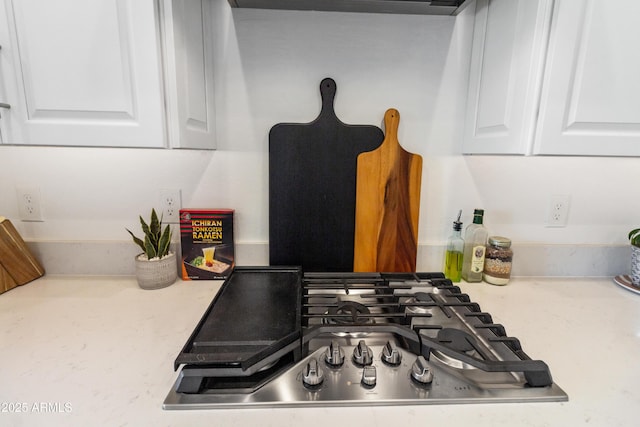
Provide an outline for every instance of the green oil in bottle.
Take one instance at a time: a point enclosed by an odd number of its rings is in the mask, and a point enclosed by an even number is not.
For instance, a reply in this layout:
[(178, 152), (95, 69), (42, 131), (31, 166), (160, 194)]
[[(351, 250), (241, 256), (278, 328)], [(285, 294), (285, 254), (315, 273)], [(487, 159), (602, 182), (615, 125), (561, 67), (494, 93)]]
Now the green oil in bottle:
[(445, 277), (449, 279), (453, 282), (460, 282), (463, 263), (463, 256), (464, 242), (461, 236), (462, 222), (460, 222), (461, 214), (461, 210), (459, 212), (457, 220), (453, 222), (453, 231), (447, 242), (444, 271)]
[(450, 250), (446, 250), (445, 268), (445, 272), (444, 270), (445, 277), (449, 279), (453, 282), (460, 282), (463, 262), (463, 253), (460, 251)]

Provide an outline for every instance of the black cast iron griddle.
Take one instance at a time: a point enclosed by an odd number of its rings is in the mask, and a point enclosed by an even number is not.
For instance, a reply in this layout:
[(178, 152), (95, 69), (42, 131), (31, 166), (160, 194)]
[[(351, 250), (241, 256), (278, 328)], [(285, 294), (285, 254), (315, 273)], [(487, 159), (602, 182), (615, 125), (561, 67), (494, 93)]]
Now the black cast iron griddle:
[[(262, 367), (255, 364), (264, 360), (281, 350), (299, 347), (299, 339), (301, 335), (301, 292), (302, 270), (298, 267), (235, 267), (212, 302), (175, 361), (173, 368), (177, 369), (182, 364), (187, 364), (191, 368), (209, 369), (212, 375), (233, 376), (247, 376)], [(189, 376), (188, 368), (183, 374)]]
[(380, 128), (370, 125), (347, 125), (338, 119), (333, 107), (337, 84), (330, 78), (325, 78), (320, 85), (322, 107), (319, 116), (308, 124), (282, 123), (272, 126), (269, 136), (269, 247), (271, 265), (301, 265), (304, 271), (325, 271), (342, 272), (353, 271), (354, 247), (357, 157), (360, 153), (373, 150), (381, 145), (384, 135)]

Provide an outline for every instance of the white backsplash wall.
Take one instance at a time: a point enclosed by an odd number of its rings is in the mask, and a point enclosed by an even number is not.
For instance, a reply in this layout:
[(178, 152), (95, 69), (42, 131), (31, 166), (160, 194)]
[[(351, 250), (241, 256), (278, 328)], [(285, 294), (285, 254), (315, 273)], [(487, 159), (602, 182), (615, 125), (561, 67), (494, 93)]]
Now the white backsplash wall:
[[(73, 256), (83, 256), (77, 242), (85, 242), (93, 248), (129, 241), (124, 227), (139, 230), (137, 216), (157, 207), (159, 188), (181, 188), (183, 207), (235, 208), (235, 232), (239, 264), (268, 263), (268, 130), (278, 122), (308, 122), (316, 118), (320, 108), (319, 83), (326, 76), (337, 81), (336, 112), (345, 123), (381, 125), (385, 109), (393, 107), (401, 112), (399, 139), (404, 148), (424, 157), (419, 239), (421, 250), (417, 268), (439, 269), (442, 248), (458, 210), (462, 209), (465, 226), (470, 222), (473, 208), (484, 208), (489, 233), (508, 236), (528, 254), (538, 253), (534, 248), (558, 245), (564, 254), (573, 245), (587, 245), (591, 252), (602, 245), (608, 255), (621, 252), (609, 248), (626, 244), (626, 232), (640, 225), (640, 200), (633, 188), (640, 178), (637, 158), (611, 158), (480, 156), (460, 156), (473, 24), (470, 7), (457, 17), (230, 10), (224, 0), (217, 4), (216, 65), (217, 151), (185, 150), (0, 146), (0, 214), (9, 218), (29, 243), (59, 250), (68, 242), (73, 242)], [(19, 221), (15, 187), (22, 185), (39, 186), (44, 222), (28, 223)], [(568, 223), (564, 228), (545, 227), (550, 197), (555, 194), (571, 195)], [(531, 275), (536, 259), (516, 259), (522, 274)], [(83, 264), (110, 263), (109, 258), (100, 261), (100, 248)], [(541, 269), (539, 274), (577, 274), (575, 270)], [(66, 272), (59, 257), (46, 257), (57, 261), (48, 271)], [(602, 266), (602, 275), (611, 273)]]

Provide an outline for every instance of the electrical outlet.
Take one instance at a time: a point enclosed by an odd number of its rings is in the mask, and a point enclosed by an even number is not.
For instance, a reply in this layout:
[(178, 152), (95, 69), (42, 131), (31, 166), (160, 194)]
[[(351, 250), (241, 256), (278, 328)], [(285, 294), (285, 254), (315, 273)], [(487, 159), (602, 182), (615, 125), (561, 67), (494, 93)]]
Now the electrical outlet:
[(569, 209), (570, 199), (570, 195), (552, 195), (550, 202), (547, 223), (547, 227), (565, 227), (567, 224)]
[(160, 189), (160, 201), (162, 220), (165, 223), (179, 223), (179, 211), (181, 208), (181, 189)]
[(39, 187), (17, 187), (16, 189), (18, 205), (19, 216), (22, 221), (32, 221), (36, 222), (43, 221), (41, 208)]

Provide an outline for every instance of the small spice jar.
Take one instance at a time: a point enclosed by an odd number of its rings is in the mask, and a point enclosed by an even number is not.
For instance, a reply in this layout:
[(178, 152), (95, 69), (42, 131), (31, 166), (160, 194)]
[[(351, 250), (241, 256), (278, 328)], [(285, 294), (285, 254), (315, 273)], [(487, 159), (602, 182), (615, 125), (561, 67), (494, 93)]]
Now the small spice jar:
[(511, 240), (507, 238), (499, 236), (492, 236), (488, 238), (488, 244), (486, 248), (485, 260), (483, 278), (485, 282), (496, 285), (505, 285), (509, 282), (512, 266), (513, 252), (511, 248)]

